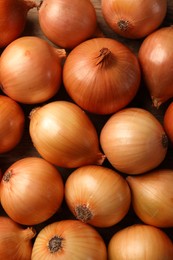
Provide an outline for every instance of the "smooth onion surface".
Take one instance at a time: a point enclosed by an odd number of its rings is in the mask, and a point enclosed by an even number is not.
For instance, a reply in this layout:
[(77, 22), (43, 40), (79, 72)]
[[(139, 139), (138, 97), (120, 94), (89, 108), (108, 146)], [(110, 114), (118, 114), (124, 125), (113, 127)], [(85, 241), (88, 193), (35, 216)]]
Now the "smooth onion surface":
[(39, 23), (41, 28), (43, 32), (49, 40), (61, 47), (71, 49), (92, 36), (96, 30), (97, 23), (96, 12), (93, 5), (92, 5), (91, 1), (87, 0), (72, 0), (74, 1), (68, 0), (44, 0), (40, 7), (39, 12)]
[(141, 64), (142, 74), (151, 97), (153, 102), (154, 106), (158, 108), (161, 104), (173, 97), (173, 38), (173, 26), (168, 27), (164, 27), (154, 32), (145, 38), (140, 47), (138, 56), (140, 64)]
[(66, 89), (71, 98), (82, 108), (90, 112), (98, 114), (109, 114), (115, 112), (129, 104), (137, 93), (140, 83), (140, 69), (138, 61), (134, 53), (123, 44), (113, 39), (107, 38), (93, 38), (82, 43), (72, 50), (65, 61), (63, 72), (63, 82)]
[(140, 224), (129, 226), (125, 228), (114, 234), (110, 241), (108, 245), (108, 259), (111, 260), (149, 260), (149, 259), (156, 260), (160, 259), (161, 260), (173, 260), (173, 246), (172, 242), (167, 235), (163, 231), (158, 228), (152, 226)]
[(150, 34), (160, 26), (164, 19), (166, 14), (167, 8), (167, 0), (144, 0), (146, 1), (140, 0), (101, 0), (101, 6), (104, 19), (114, 32), (126, 38), (135, 39), (142, 38)]
[(66, 55), (64, 50), (60, 50), (52, 46), (46, 41), (38, 37), (34, 36), (25, 36), (17, 39), (8, 45), (2, 53), (0, 61), (0, 73), (1, 87), (3, 92), (10, 97), (19, 102), (27, 104), (33, 104), (43, 102), (54, 96), (58, 91), (60, 87), (61, 83), (61, 75), (62, 69), (61, 62), (61, 58)]
[(100, 227), (108, 227), (113, 225), (121, 221), (127, 213), (129, 209), (131, 201), (131, 195), (129, 187), (126, 181), (123, 177), (113, 170), (105, 167), (93, 165), (81, 167), (71, 173), (66, 182), (65, 187), (65, 198), (68, 206), (77, 219), (95, 226)]
[(83, 260), (89, 259), (96, 260), (107, 260), (107, 252), (105, 244), (101, 236), (95, 229), (88, 225), (77, 220), (64, 220), (52, 223), (43, 228), (37, 236), (33, 248), (31, 260), (42, 260), (49, 259), (53, 260), (58, 259), (67, 260), (65, 259), (76, 260), (78, 259)]
[(173, 122), (172, 124), (173, 120), (173, 102), (171, 102), (168, 107), (164, 115), (163, 123), (164, 127), (165, 130), (172, 145), (173, 143)]
[(10, 43), (20, 36), (21, 34), (24, 30), (27, 18), (28, 11), (32, 8), (37, 7), (37, 5), (35, 1), (29, 0), (0, 0), (0, 48), (5, 47)]
[(132, 108), (127, 108), (117, 112), (112, 115), (105, 124), (102, 129), (100, 137), (101, 146), (107, 158), (112, 165), (118, 170), (124, 173), (129, 174), (139, 174), (144, 173), (158, 166), (164, 159), (167, 153), (168, 143), (168, 139), (162, 126), (160, 122), (148, 111), (144, 109), (131, 107)]
[(64, 193), (64, 186), (61, 175), (57, 169), (49, 163), (43, 159), (38, 157), (26, 157), (15, 162), (6, 170), (1, 181), (1, 204), (3, 208), (10, 218), (19, 223), (25, 225), (33, 225), (38, 224), (48, 219), (58, 210), (61, 205), (63, 199)]
[(2, 95), (0, 95), (0, 154), (7, 152), (11, 150), (16, 147), (19, 142), (20, 142), (23, 135), (25, 122), (25, 117), (24, 112), (20, 105), (9, 97)]
[(154, 170), (144, 175), (136, 176), (127, 176), (127, 180), (131, 189), (132, 195), (132, 205), (136, 214), (144, 223), (159, 227), (173, 227), (173, 169), (161, 169), (159, 170)]
[(105, 156), (100, 152), (98, 135), (95, 128), (90, 119), (84, 111), (75, 104), (71, 102), (67, 101), (53, 101), (39, 108), (32, 111), (30, 117), (30, 124), (29, 129), (31, 138), (34, 145), (37, 150), (42, 157), (55, 165), (67, 168), (73, 168), (89, 164), (102, 164), (105, 158)]

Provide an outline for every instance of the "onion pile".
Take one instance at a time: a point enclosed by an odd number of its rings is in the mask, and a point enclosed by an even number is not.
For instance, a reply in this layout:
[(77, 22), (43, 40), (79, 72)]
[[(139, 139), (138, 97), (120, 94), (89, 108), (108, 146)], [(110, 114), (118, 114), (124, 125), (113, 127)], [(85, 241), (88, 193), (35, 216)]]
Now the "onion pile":
[(115, 0), (65, 0), (0, 0), (0, 161), (0, 259), (21, 260), (87, 259), (98, 260), (144, 260), (173, 259), (173, 166), (172, 162), (173, 146), (173, 84), (173, 27), (169, 25), (168, 19), (172, 11), (170, 2), (165, 0)]

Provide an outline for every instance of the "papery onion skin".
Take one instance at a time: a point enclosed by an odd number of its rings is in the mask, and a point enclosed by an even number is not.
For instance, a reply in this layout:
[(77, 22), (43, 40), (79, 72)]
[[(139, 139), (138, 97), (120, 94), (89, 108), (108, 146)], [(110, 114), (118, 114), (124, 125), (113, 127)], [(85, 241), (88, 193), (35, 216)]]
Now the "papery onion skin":
[(171, 102), (165, 112), (163, 120), (163, 125), (169, 139), (171, 143), (172, 146), (173, 143), (173, 123), (172, 125), (173, 119), (173, 102)]
[(1, 16), (0, 23), (0, 48), (5, 47), (14, 40), (18, 38), (24, 30), (27, 18), (28, 11), (32, 8), (37, 7), (37, 5), (35, 1), (25, 0), (0, 0), (0, 18)]
[(139, 88), (141, 75), (138, 61), (134, 53), (124, 45), (114, 39), (106, 38), (93, 38), (82, 43), (72, 50), (65, 60), (63, 71), (63, 81), (65, 88), (72, 99), (82, 108), (92, 113), (101, 114), (110, 114), (117, 111), (130, 103), (135, 96)]
[(85, 40), (91, 37), (94, 33), (96, 29), (97, 24), (97, 20), (96, 13), (94, 7), (91, 2), (92, 1), (86, 0), (72, 0), (74, 1), (68, 0), (64, 1), (60, 0), (44, 0), (40, 7), (39, 12), (39, 23), (42, 30), (48, 39), (57, 45), (67, 49), (71, 49), (73, 48)]
[(40, 103), (46, 101), (55, 95), (58, 91), (60, 87), (61, 83), (61, 77), (62, 69), (61, 60), (64, 52), (64, 58), (66, 54), (65, 50), (60, 51), (59, 49), (52, 46), (46, 41), (36, 36), (25, 36), (17, 39), (8, 45), (2, 53), (0, 61), (0, 71), (1, 87), (3, 92), (10, 97), (15, 100), (22, 103), (27, 104), (31, 104)]
[(33, 246), (31, 239), (35, 237), (36, 233), (36, 231), (31, 227), (27, 227), (25, 228), (18, 224), (8, 217), (4, 216), (0, 216), (0, 259), (5, 260), (5, 259), (16, 260), (30, 260)]
[(126, 38), (135, 39), (139, 39), (144, 37), (148, 35), (158, 28), (161, 24), (166, 16), (167, 6), (167, 0), (144, 0), (146, 1), (138, 0), (101, 0), (101, 6), (104, 19), (114, 32)]
[(0, 154), (7, 152), (11, 150), (17, 146), (17, 145), (21, 140), (23, 135), (25, 123), (25, 115), (23, 110), (21, 106), (16, 102), (10, 98), (6, 96), (2, 95), (0, 95), (0, 144)]
[(74, 260), (78, 259), (83, 260), (87, 259), (98, 260), (96, 259), (103, 260), (107, 260), (107, 252), (105, 244), (101, 236), (95, 229), (88, 225), (77, 220), (64, 220), (52, 223), (43, 228), (37, 236), (33, 248), (31, 260), (59, 259), (67, 259)]
[(140, 47), (139, 50), (138, 56), (142, 71), (142, 73), (146, 86), (148, 89), (154, 106), (158, 108), (164, 103), (172, 97), (173, 97), (173, 50), (172, 46), (173, 40), (173, 26), (168, 27), (164, 27), (154, 32), (145, 38)]
[(109, 227), (114, 225), (121, 221), (127, 213), (129, 209), (131, 201), (131, 195), (129, 187), (125, 179), (119, 174), (113, 170), (105, 167), (92, 165), (81, 167), (72, 172), (68, 178), (65, 184), (65, 196), (66, 202), (69, 208), (75, 216), (78, 219), (83, 222), (88, 223), (94, 226), (101, 227)]
[(146, 225), (142, 224), (138, 224), (130, 226), (125, 228), (114, 234), (109, 242), (108, 247), (108, 260), (125, 260), (129, 259), (138, 260), (144, 260), (149, 259), (156, 260), (161, 259), (168, 260), (172, 260), (173, 256), (173, 246), (172, 242), (168, 236), (160, 229), (153, 226)]
[(67, 101), (53, 101), (35, 110), (31, 111), (29, 131), (33, 144), (41, 156), (48, 161), (58, 166), (68, 168), (73, 168), (89, 164), (102, 164), (105, 158), (105, 157), (100, 150), (99, 145), (99, 140), (97, 132), (92, 122), (85, 112), (75, 104), (71, 102)]
[(3, 208), (10, 218), (16, 222), (25, 225), (33, 225), (38, 224), (50, 218), (60, 207), (63, 199), (64, 193), (64, 186), (61, 175), (57, 169), (49, 163), (43, 159), (38, 157), (26, 157), (15, 162), (6, 170), (1, 181), (1, 204)]
[(132, 195), (132, 205), (134, 210), (137, 215), (144, 223), (159, 227), (165, 228), (169, 227), (173, 227), (173, 188), (172, 190), (173, 184), (173, 169), (161, 169), (159, 170), (154, 170), (143, 175), (139, 176), (127, 176), (127, 180), (131, 189)]
[(156, 167), (161, 164), (165, 157), (167, 153), (168, 143), (168, 139), (163, 127), (159, 121), (155, 118), (153, 114), (146, 110), (141, 108), (130, 107), (121, 110), (115, 113), (110, 117), (101, 130), (100, 141), (103, 151), (109, 161), (113, 166), (117, 170), (127, 174), (141, 174), (146, 172)]

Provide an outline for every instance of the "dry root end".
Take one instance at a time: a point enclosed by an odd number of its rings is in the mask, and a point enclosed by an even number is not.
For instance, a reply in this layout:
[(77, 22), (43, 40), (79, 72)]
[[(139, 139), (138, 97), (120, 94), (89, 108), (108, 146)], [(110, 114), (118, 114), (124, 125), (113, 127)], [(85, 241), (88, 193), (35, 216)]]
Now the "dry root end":
[(165, 150), (168, 146), (168, 138), (166, 134), (163, 134), (162, 137), (162, 145), (164, 149), (165, 147)]
[(50, 241), (49, 239), (48, 248), (49, 250), (52, 254), (57, 252), (61, 250), (62, 250), (63, 247), (62, 242), (64, 239), (62, 237), (58, 236), (54, 236), (53, 239), (52, 237)]
[(10, 170), (8, 171), (4, 174), (2, 179), (4, 180), (2, 181), (9, 182), (10, 179), (12, 175), (12, 170)]
[(125, 32), (129, 29), (129, 21), (128, 20), (124, 20), (122, 19), (118, 21), (117, 24), (118, 27), (120, 31)]
[(75, 211), (76, 218), (81, 221), (85, 223), (86, 223), (90, 220), (92, 219), (93, 215), (90, 209), (84, 204), (82, 205), (80, 205), (76, 206)]

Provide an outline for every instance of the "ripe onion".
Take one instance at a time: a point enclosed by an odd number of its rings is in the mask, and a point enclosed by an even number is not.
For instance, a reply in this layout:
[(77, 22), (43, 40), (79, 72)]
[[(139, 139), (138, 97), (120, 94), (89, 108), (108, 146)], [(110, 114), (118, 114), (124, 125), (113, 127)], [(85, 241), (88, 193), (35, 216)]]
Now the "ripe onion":
[(163, 122), (164, 128), (171, 143), (172, 145), (173, 143), (173, 123), (172, 125), (173, 119), (173, 102), (171, 102), (166, 110), (166, 113), (165, 111)]
[(167, 9), (167, 0), (148, 0), (142, 1), (144, 0), (101, 0), (101, 7), (104, 19), (113, 31), (120, 35), (124, 37), (133, 39), (142, 38), (146, 36), (151, 33), (159, 27), (163, 21), (165, 17)]
[(41, 28), (43, 32), (49, 40), (58, 45), (64, 48), (72, 49), (80, 43), (89, 38), (93, 35), (96, 30), (97, 22), (96, 13), (94, 7), (91, 2), (92, 1), (86, 0), (72, 0), (74, 1), (68, 0), (64, 1), (60, 0), (44, 0), (41, 5), (39, 11), (39, 23)]
[(10, 97), (19, 102), (29, 104), (33, 104), (43, 102), (47, 100), (53, 96), (57, 93), (60, 87), (61, 81), (61, 70), (62, 72), (61, 59), (66, 56), (65, 50), (58, 49), (53, 47), (46, 41), (38, 37), (34, 36), (25, 36), (17, 39), (8, 45), (2, 53), (0, 61), (0, 76), (2, 87), (3, 92)]
[(133, 53), (123, 44), (113, 39), (107, 38), (93, 38), (82, 43), (72, 50), (65, 61), (63, 72), (63, 82), (66, 89), (71, 98), (82, 108), (90, 112), (100, 114), (110, 114), (126, 106), (135, 96), (138, 90), (140, 82), (140, 70), (138, 61), (134, 53)]
[(14, 40), (20, 36), (23, 31), (25, 27), (28, 11), (38, 5), (34, 2), (36, 1), (28, 0), (0, 0), (0, 48), (5, 47)]
[(153, 226), (145, 225), (141, 224), (137, 224), (125, 228), (119, 231), (113, 235), (108, 245), (108, 260), (125, 260), (129, 259), (138, 260), (150, 260), (148, 259), (156, 260), (160, 259), (169, 260), (173, 260), (173, 246), (172, 242), (165, 232)]
[(43, 228), (37, 236), (33, 246), (32, 256), (31, 259), (34, 260), (38, 260), (52, 259), (50, 260), (59, 259), (63, 259), (78, 260), (76, 259), (84, 260), (88, 259), (97, 260), (97, 259), (102, 260), (107, 260), (107, 252), (105, 244), (101, 236), (95, 229), (88, 225), (77, 220), (63, 220), (61, 221), (52, 223)]
[(139, 59), (144, 79), (155, 107), (159, 108), (160, 105), (165, 102), (173, 96), (173, 50), (172, 46), (173, 42), (173, 26), (168, 27), (164, 27), (154, 32), (147, 37), (142, 43), (139, 50)]
[(158, 166), (164, 159), (167, 153), (168, 139), (162, 126), (160, 122), (148, 111), (144, 109), (140, 108), (136, 108), (130, 107), (117, 112), (112, 115), (108, 120), (103, 127), (101, 131), (100, 140), (102, 148), (107, 158), (112, 165), (118, 170), (124, 173), (129, 174), (140, 174), (148, 171)]
[(32, 157), (26, 157), (15, 162), (6, 170), (1, 181), (1, 203), (3, 208), (10, 218), (14, 220), (15, 222), (26, 225), (33, 225), (38, 224), (46, 220), (52, 216), (59, 208), (63, 199), (64, 193), (64, 186), (61, 175), (57, 169), (49, 163), (42, 158)]
[(99, 139), (95, 128), (91, 121), (84, 111), (75, 104), (68, 101), (53, 101), (39, 108), (34, 109), (31, 113), (30, 118), (30, 124), (29, 129), (31, 138), (34, 145), (37, 150), (42, 157), (53, 164), (63, 167), (68, 168), (73, 168), (89, 164), (102, 164), (105, 158), (105, 156), (100, 152), (99, 143)]
[(32, 227), (28, 227), (24, 228), (20, 225), (16, 223), (11, 219), (8, 217), (0, 216), (0, 259), (3, 260), (7, 259), (14, 260), (30, 260), (33, 246), (32, 242), (32, 238), (34, 238), (36, 234), (36, 232)]
[(81, 167), (72, 172), (67, 179), (65, 186), (65, 198), (68, 206), (77, 219), (81, 220), (83, 222), (99, 227), (108, 227), (118, 223), (118, 222), (122, 220), (127, 213), (129, 209), (131, 200), (131, 196), (129, 187), (126, 181), (123, 177), (113, 170), (105, 167), (92, 165)]
[(159, 227), (173, 227), (173, 169), (161, 169), (159, 170), (154, 170), (143, 175), (137, 176), (127, 176), (127, 180), (130, 186), (132, 194), (132, 205), (136, 214), (144, 223)]
[(25, 119), (24, 111), (23, 110), (19, 104), (10, 98), (6, 96), (0, 95), (0, 154), (7, 152), (13, 149), (21, 140), (24, 131)]

